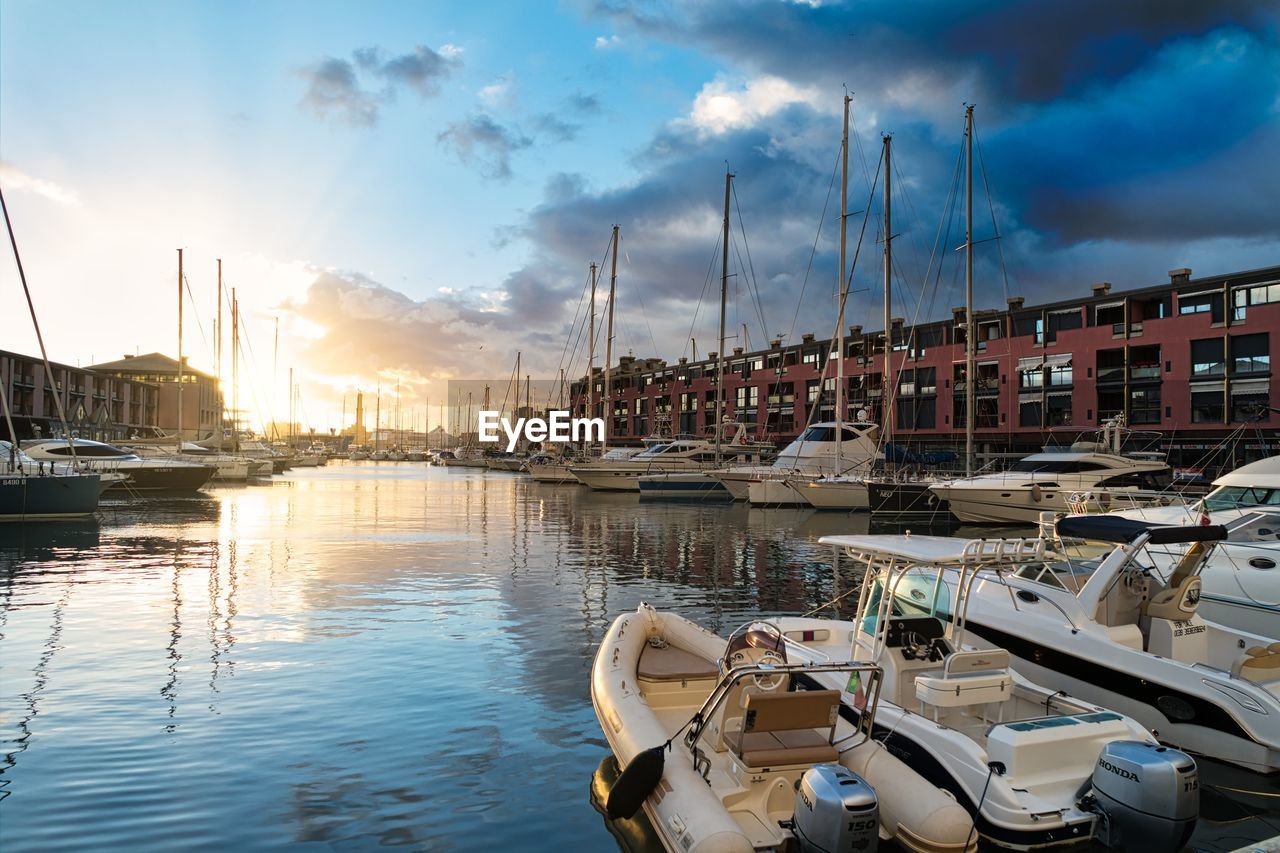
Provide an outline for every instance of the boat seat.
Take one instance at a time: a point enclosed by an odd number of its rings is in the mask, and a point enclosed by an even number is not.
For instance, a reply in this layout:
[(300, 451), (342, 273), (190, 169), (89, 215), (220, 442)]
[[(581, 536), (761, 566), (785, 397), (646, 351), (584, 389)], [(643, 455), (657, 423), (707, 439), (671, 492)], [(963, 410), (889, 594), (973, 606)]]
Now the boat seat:
[(1178, 621), (1185, 621), (1191, 619), (1197, 611), (1201, 589), (1201, 578), (1197, 575), (1189, 575), (1152, 596), (1144, 605), (1143, 612), (1147, 617)]
[(637, 675), (640, 679), (659, 682), (670, 682), (703, 679), (713, 679), (718, 677), (717, 663), (672, 645), (659, 648), (646, 644), (638, 660)]
[[(838, 761), (839, 752), (831, 743), (840, 707), (840, 691), (834, 690), (747, 694), (740, 730), (725, 732), (725, 741), (749, 769), (789, 765), (803, 765)], [(826, 729), (825, 736), (815, 730)]]
[(1269, 682), (1280, 679), (1280, 641), (1265, 647), (1251, 647), (1233, 664), (1231, 672), (1233, 677), (1241, 677), (1261, 683)]
[(1008, 651), (1001, 649), (954, 652), (947, 656), (942, 670), (919, 674), (915, 679), (916, 697), (923, 703), (937, 707), (959, 707), (1005, 701), (1012, 695), (1012, 678), (1009, 672), (1010, 658)]

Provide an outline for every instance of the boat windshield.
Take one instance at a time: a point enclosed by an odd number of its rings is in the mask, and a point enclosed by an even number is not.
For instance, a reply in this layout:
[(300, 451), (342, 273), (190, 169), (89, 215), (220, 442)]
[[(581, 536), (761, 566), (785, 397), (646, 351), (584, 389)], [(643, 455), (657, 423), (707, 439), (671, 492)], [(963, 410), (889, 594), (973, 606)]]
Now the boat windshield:
[[(806, 429), (793, 443), (824, 442), (833, 444), (836, 440), (836, 428), (829, 426), (813, 426)], [(840, 441), (854, 441), (859, 437), (857, 433), (848, 428), (843, 428), (840, 437)]]
[(1209, 511), (1254, 507), (1280, 506), (1280, 489), (1253, 487), (1222, 486), (1204, 498), (1204, 510)]
[(1108, 466), (1092, 462), (1077, 460), (1064, 460), (1056, 459), (1044, 460), (1024, 459), (1014, 464), (1009, 470), (1013, 472), (1024, 473), (1074, 473), (1092, 471), (1108, 470)]
[[(75, 447), (76, 456), (80, 458), (120, 458), (134, 455), (108, 445), (88, 445), (77, 443)], [(46, 452), (52, 455), (63, 456), (71, 456), (71, 450), (70, 445), (63, 445), (47, 448)]]

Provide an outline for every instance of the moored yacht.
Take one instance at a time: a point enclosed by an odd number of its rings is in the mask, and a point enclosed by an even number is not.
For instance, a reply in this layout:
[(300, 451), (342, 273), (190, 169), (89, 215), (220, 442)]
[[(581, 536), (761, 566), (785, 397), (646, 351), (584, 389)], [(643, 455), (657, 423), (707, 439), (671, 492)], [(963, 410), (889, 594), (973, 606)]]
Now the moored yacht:
[(680, 437), (650, 447), (626, 460), (612, 461), (607, 459), (571, 466), (571, 471), (580, 482), (594, 489), (607, 490), (639, 491), (639, 479), (642, 475), (666, 472), (701, 472), (729, 459), (742, 463), (757, 463), (773, 450), (771, 444), (748, 441), (744, 424), (721, 424), (723, 438), (718, 447), (715, 439)]
[[(1078, 844), (1090, 840), (1130, 849), (1179, 850), (1192, 833), (1198, 814), (1197, 768), (1189, 755), (1161, 746), (1139, 721), (1033, 675), (1007, 650), (984, 647), (973, 623), (977, 592), (971, 591), (975, 568), (991, 559), (1019, 565), (1043, 563), (1046, 545), (1038, 539), (991, 546), (936, 537), (851, 535), (820, 538), (866, 567), (854, 620), (780, 618), (773, 622), (786, 639), (788, 660), (859, 659), (875, 664), (884, 670), (884, 682), (874, 714), (873, 734), (909, 766), (949, 792), (972, 816), (977, 831), (993, 846), (1024, 850)], [(923, 588), (939, 606), (903, 607)], [(862, 698), (853, 684), (845, 701), (856, 709)], [(819, 687), (837, 687), (830, 675), (813, 677)], [(1140, 775), (1144, 784), (1125, 786), (1119, 781)]]
[[(770, 465), (734, 466), (709, 472), (708, 476), (720, 482), (735, 500), (748, 500), (750, 488), (753, 483), (778, 481), (779, 486), (788, 477), (818, 477), (841, 474), (867, 466), (876, 458), (879, 430), (878, 425), (862, 422), (841, 424), (841, 455), (837, 455), (836, 422), (823, 422), (811, 425), (781, 451)], [(791, 502), (802, 502), (796, 495)]]
[[(119, 473), (125, 475), (125, 480), (113, 483), (111, 487), (139, 491), (192, 492), (199, 490), (214, 476), (215, 468), (211, 465), (202, 465), (176, 459), (145, 459), (132, 452), (103, 443), (84, 439), (74, 439), (76, 459), (82, 469), (102, 473)], [(34, 461), (70, 463), (72, 454), (70, 443), (65, 439), (39, 439), (23, 443), (22, 448)]]
[(1038, 523), (1041, 511), (1068, 512), (1071, 494), (1089, 490), (1110, 492), (1161, 489), (1171, 481), (1171, 470), (1160, 453), (1124, 453), (1121, 448), (1126, 435), (1123, 416), (1106, 423), (1093, 437), (1079, 440), (1066, 449), (1050, 449), (1025, 457), (1004, 472), (953, 480), (932, 485), (931, 489), (939, 498), (948, 502), (952, 514), (966, 523)]
[[(1213, 546), (1227, 535), (1221, 525), (1173, 527), (1101, 515), (1065, 518), (1056, 525), (1060, 541), (1108, 542), (1109, 550), (1062, 548), (1045, 552), (1043, 540), (966, 540), (941, 537), (898, 537), (935, 552), (934, 569), (913, 574), (891, 592), (903, 612), (959, 617), (976, 643), (1012, 654), (1016, 667), (1037, 682), (1134, 717), (1165, 743), (1264, 773), (1280, 771), (1280, 642), (1208, 621), (1199, 614), (1200, 571)], [(1156, 559), (1151, 546), (1187, 545), (1183, 557), (1164, 583), (1150, 570)], [(957, 588), (969, 588), (966, 610), (949, 609), (948, 598)], [(1038, 547), (1041, 551), (1025, 558), (1009, 556)]]
[(70, 472), (70, 464), (38, 463), (7, 441), (0, 441), (0, 521), (32, 521), (82, 518), (91, 515), (96, 511), (100, 494), (111, 483), (96, 472)]

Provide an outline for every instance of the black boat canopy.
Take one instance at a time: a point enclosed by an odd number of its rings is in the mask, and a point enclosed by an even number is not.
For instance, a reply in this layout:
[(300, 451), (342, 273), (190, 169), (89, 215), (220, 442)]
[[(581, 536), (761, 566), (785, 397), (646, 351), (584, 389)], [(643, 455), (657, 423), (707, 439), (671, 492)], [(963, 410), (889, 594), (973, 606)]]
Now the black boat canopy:
[(1154, 544), (1205, 542), (1225, 540), (1228, 534), (1223, 525), (1173, 526), (1163, 525), (1127, 518), (1102, 514), (1071, 516), (1059, 520), (1056, 526), (1058, 534), (1065, 537), (1117, 543), (1129, 543), (1144, 533), (1150, 533), (1149, 543)]

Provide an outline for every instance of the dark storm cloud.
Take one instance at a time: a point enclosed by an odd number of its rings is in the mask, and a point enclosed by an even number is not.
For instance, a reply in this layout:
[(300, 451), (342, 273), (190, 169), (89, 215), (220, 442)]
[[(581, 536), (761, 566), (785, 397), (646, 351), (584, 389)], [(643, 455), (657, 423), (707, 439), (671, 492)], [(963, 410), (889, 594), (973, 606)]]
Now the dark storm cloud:
[[(351, 60), (328, 57), (298, 73), (308, 84), (300, 104), (319, 117), (358, 127), (370, 127), (377, 123), (381, 107), (392, 99), (399, 87), (410, 87), (422, 98), (438, 94), (441, 81), (450, 75), (461, 64), (458, 49), (447, 46), (438, 51), (419, 45), (410, 53), (385, 59), (381, 48), (369, 47), (354, 50)], [(367, 85), (376, 81), (382, 82), (376, 89)], [(368, 80), (362, 83), (361, 74)]]
[(530, 147), (534, 140), (514, 128), (500, 124), (487, 114), (477, 114), (460, 121), (452, 123), (438, 135), (437, 140), (451, 150), (463, 164), (475, 168), (487, 178), (506, 179), (511, 177), (511, 156), (513, 152)]

